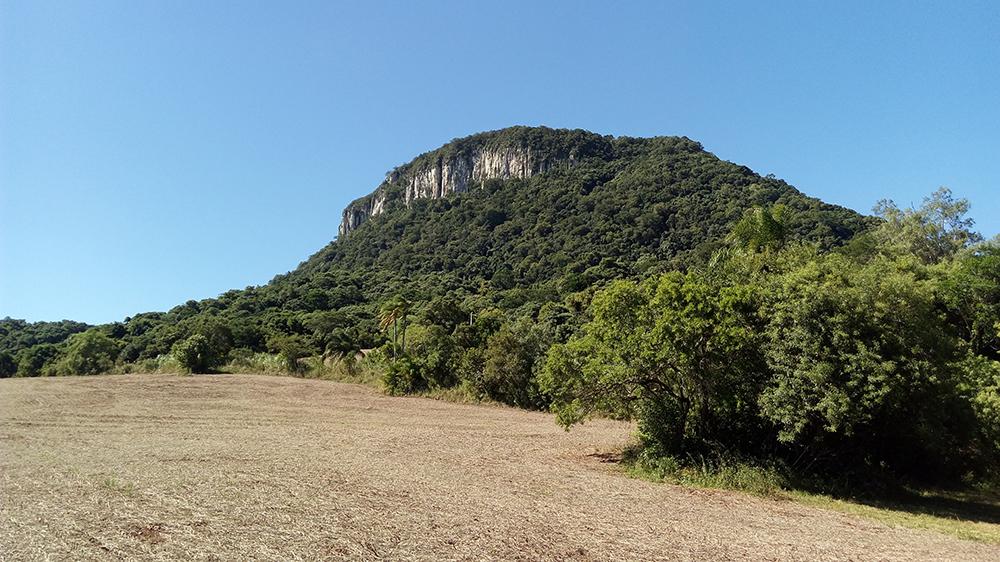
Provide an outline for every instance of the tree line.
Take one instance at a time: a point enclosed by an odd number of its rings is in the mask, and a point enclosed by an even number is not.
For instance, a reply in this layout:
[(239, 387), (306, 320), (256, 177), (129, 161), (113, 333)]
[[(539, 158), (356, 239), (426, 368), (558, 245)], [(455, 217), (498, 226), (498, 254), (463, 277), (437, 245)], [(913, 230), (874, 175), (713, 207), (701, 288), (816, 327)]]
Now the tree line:
[[(782, 181), (721, 160), (686, 138), (617, 139), (580, 131), (516, 128), (462, 139), (398, 168), (385, 212), (268, 283), (99, 326), (71, 322), (30, 324), (8, 318), (0, 321), (0, 376), (49, 376), (174, 369), (196, 373), (246, 367), (314, 377), (331, 361), (350, 373), (359, 363), (375, 367), (387, 392), (400, 394), (459, 387), (476, 396), (525, 408), (553, 409), (566, 427), (595, 415), (639, 419), (644, 456), (686, 462), (738, 455), (782, 464), (795, 471), (869, 475), (881, 472), (930, 479), (983, 475), (995, 464), (1000, 416), (997, 323), (1000, 319), (1000, 251), (973, 232), (966, 202), (939, 190), (918, 209), (900, 209), (887, 200), (869, 217), (807, 197)], [(573, 161), (526, 180), (474, 182), (469, 192), (404, 204), (398, 192), (418, 165), (485, 144), (531, 146), (537, 158)]]
[(900, 209), (886, 200), (875, 209), (886, 219), (882, 226), (835, 251), (823, 252), (813, 243), (785, 242), (780, 221), (766, 209), (754, 209), (733, 230), (728, 244), (706, 266), (652, 277), (644, 281), (620, 280), (594, 295), (593, 318), (569, 342), (551, 347), (539, 378), (541, 390), (549, 394), (560, 423), (567, 427), (595, 414), (638, 419), (645, 455), (653, 459), (714, 459), (739, 457), (779, 463), (797, 473), (813, 473), (856, 481), (905, 478), (936, 483), (995, 477), (1000, 443), (1000, 362), (1000, 244), (983, 242), (964, 215), (969, 204), (940, 189), (918, 209)]

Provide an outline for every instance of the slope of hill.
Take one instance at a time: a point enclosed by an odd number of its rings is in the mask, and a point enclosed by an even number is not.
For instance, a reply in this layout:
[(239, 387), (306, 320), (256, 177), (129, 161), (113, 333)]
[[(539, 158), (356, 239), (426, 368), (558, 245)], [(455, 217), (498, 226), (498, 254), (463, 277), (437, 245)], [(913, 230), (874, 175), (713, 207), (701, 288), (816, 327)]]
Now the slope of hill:
[(748, 168), (720, 160), (689, 139), (673, 137), (646, 139), (602, 137), (588, 132), (516, 127), (457, 140), (394, 170), (374, 193), (351, 204), (344, 212), (340, 238), (299, 268), (306, 273), (331, 267), (342, 269), (374, 265), (405, 272), (456, 271), (464, 276), (489, 277), (510, 267), (516, 284), (533, 283), (572, 273), (581, 273), (608, 257), (628, 268), (645, 255), (644, 266), (655, 261), (682, 268), (700, 257), (693, 252), (701, 245), (713, 246), (748, 209), (758, 205), (785, 204), (791, 211), (788, 222), (794, 238), (814, 239), (827, 248), (844, 242), (873, 224), (857, 213), (810, 198), (773, 176), (761, 177)]
[[(287, 357), (346, 353), (387, 344), (393, 333), (379, 328), (381, 306), (396, 296), (404, 297), (410, 309), (401, 319), (451, 337), (457, 351), (481, 348), (502, 326), (514, 327), (520, 319), (545, 324), (549, 333), (540, 339), (538, 353), (553, 341), (563, 341), (583, 322), (588, 290), (619, 278), (640, 278), (666, 270), (683, 269), (707, 259), (734, 222), (755, 206), (785, 205), (790, 237), (817, 241), (824, 249), (839, 245), (871, 226), (871, 218), (807, 197), (785, 182), (715, 157), (695, 142), (683, 137), (615, 138), (578, 130), (514, 127), (458, 139), (393, 170), (375, 192), (351, 204), (344, 212), (339, 238), (289, 273), (277, 276), (265, 286), (230, 291), (215, 298), (187, 302), (165, 313), (151, 311), (99, 329), (118, 346), (118, 363), (151, 360), (170, 353), (175, 344), (201, 333), (207, 340), (204, 364), (216, 364), (235, 353), (284, 352)], [(5, 372), (12, 375), (28, 359), (32, 374), (56, 373), (57, 353), (31, 354), (26, 346), (6, 346)], [(488, 367), (487, 357), (466, 357), (469, 373)], [(9, 336), (4, 342), (30, 341)]]
[(0, 326), (0, 376), (27, 376), (171, 368), (202, 373), (221, 367), (325, 376), (335, 370), (354, 378), (358, 350), (375, 348), (366, 361), (390, 394), (454, 388), (515, 406), (553, 410), (567, 427), (593, 414), (639, 419), (645, 457), (658, 472), (702, 459), (752, 458), (807, 476), (810, 471), (855, 483), (901, 476), (927, 482), (996, 481), (1000, 456), (1000, 334), (1000, 246), (972, 231), (967, 204), (942, 187), (918, 209), (899, 210), (890, 200), (881, 202), (877, 219), (807, 197), (781, 180), (717, 158), (686, 137), (615, 138), (579, 131), (516, 127), (456, 140), (393, 170), (376, 190), (345, 209), (340, 238), (271, 283), (90, 329), (83, 325), (32, 326), (7, 319)]

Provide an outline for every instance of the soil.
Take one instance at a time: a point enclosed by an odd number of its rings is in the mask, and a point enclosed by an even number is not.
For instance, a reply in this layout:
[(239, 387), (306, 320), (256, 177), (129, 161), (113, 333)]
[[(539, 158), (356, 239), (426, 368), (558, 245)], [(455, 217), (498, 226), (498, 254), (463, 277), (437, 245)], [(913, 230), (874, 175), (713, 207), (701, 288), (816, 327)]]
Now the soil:
[(552, 415), (491, 406), (457, 404), (418, 398), (388, 397), (364, 386), (291, 378), (245, 375), (119, 375), (81, 378), (0, 380), (0, 559), (7, 561), (60, 560), (765, 560), (837, 561), (1000, 560), (1000, 548), (929, 532), (890, 527), (854, 516), (730, 492), (693, 489), (626, 478), (612, 461), (634, 429), (627, 424), (597, 419), (566, 433), (555, 425)]

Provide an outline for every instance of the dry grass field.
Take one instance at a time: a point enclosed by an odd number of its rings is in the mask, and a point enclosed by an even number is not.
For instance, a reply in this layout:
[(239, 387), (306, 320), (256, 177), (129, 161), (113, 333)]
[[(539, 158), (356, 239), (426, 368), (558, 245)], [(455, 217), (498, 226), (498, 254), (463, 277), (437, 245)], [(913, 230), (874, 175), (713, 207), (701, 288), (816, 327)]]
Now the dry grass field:
[(784, 560), (820, 561), (1000, 560), (1000, 548), (930, 532), (890, 527), (854, 516), (730, 492), (697, 490), (625, 478), (607, 459), (629, 439), (631, 426), (607, 421), (590, 422), (567, 433), (556, 427), (550, 415), (505, 408), (383, 396), (367, 387), (312, 380), (246, 375), (122, 375), (81, 378), (0, 380), (0, 559), (7, 561), (64, 560)]

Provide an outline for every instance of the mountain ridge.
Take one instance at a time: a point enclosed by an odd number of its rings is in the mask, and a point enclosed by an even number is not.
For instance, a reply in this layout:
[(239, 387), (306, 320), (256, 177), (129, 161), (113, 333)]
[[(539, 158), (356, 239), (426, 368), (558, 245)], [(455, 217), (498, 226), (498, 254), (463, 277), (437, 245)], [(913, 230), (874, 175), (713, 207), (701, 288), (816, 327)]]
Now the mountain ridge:
[[(372, 217), (384, 212), (388, 192), (398, 182), (402, 182), (406, 206), (415, 199), (426, 198), (437, 199), (448, 195), (467, 191), (470, 182), (482, 182), (488, 180), (526, 179), (562, 164), (574, 165), (581, 155), (576, 151), (564, 157), (548, 154), (538, 156), (538, 150), (533, 150), (530, 135), (532, 131), (556, 131), (545, 127), (534, 128), (517, 126), (481, 133), (452, 141), (433, 151), (422, 154), (409, 163), (390, 171), (375, 192), (351, 202), (344, 210), (338, 236), (344, 236)], [(589, 132), (578, 129), (569, 132), (574, 135), (597, 136)]]
[[(457, 338), (462, 349), (479, 349), (497, 326), (558, 317), (552, 341), (563, 341), (583, 323), (588, 295), (618, 279), (642, 279), (664, 271), (683, 270), (706, 263), (734, 223), (755, 207), (785, 206), (789, 240), (809, 240), (828, 250), (871, 228), (873, 218), (805, 196), (784, 181), (720, 159), (687, 137), (608, 137), (587, 131), (518, 126), (459, 138), (393, 169), (374, 192), (351, 203), (339, 237), (286, 273), (277, 275), (265, 285), (227, 291), (216, 298), (189, 301), (166, 312), (144, 312), (99, 328), (116, 342), (119, 362), (136, 363), (168, 356), (174, 345), (204, 333), (220, 360), (240, 354), (297, 350), (289, 355), (337, 355), (384, 345), (390, 336), (379, 326), (382, 305), (400, 295), (414, 304), (417, 316), (452, 333), (462, 317), (498, 314), (505, 319), (472, 337)], [(16, 353), (26, 372), (41, 374), (61, 359), (68, 334), (41, 343), (14, 321), (0, 327), (0, 349)]]

